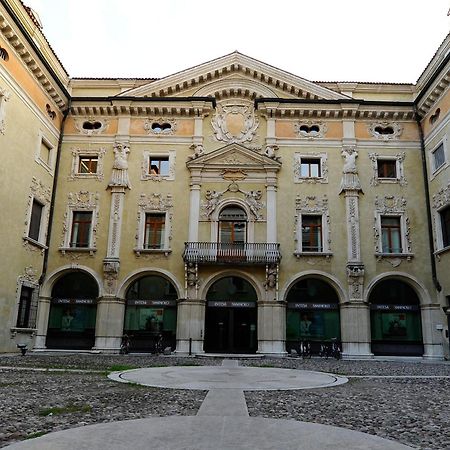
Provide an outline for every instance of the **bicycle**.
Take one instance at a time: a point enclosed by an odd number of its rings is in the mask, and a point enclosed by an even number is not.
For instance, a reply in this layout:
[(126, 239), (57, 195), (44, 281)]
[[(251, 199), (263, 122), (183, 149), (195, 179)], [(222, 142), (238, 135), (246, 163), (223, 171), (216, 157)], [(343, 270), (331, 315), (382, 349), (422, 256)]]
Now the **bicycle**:
[(122, 335), (122, 339), (119, 353), (122, 354), (128, 354), (130, 350), (131, 343), (130, 338), (127, 334)]
[(162, 334), (158, 334), (158, 335), (154, 343), (154, 349), (153, 353), (158, 355), (164, 353), (163, 338)]
[(300, 341), (299, 350), (300, 350), (299, 354), (303, 359), (310, 358), (311, 358), (311, 343), (308, 341)]
[(330, 343), (323, 343), (320, 345), (319, 356), (328, 359), (328, 357), (332, 357), (338, 360), (342, 358), (342, 352), (340, 346), (340, 345), (337, 340), (337, 338), (332, 338)]

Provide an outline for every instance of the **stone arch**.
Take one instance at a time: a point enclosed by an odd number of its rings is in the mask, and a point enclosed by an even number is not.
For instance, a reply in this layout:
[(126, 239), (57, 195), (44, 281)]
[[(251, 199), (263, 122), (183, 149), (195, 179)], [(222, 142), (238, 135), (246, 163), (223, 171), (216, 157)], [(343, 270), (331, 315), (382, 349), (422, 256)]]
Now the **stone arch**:
[(79, 271), (84, 272), (92, 276), (95, 280), (97, 284), (98, 288), (98, 297), (103, 297), (103, 286), (102, 279), (97, 273), (97, 272), (87, 266), (75, 265), (65, 265), (60, 267), (56, 269), (47, 276), (41, 288), (40, 297), (51, 297), (52, 290), (56, 282), (63, 276), (69, 273), (75, 272)]
[(119, 287), (117, 297), (125, 301), (125, 295), (128, 289), (132, 284), (134, 282), (140, 278), (149, 275), (160, 276), (166, 279), (173, 284), (177, 292), (177, 297), (181, 298), (184, 291), (182, 286), (171, 272), (158, 268), (145, 268), (141, 269), (138, 269), (130, 273), (122, 282)]
[(307, 270), (299, 273), (291, 277), (285, 285), (280, 291), (280, 298), (286, 301), (287, 294), (294, 284), (303, 279), (308, 278), (316, 278), (328, 283), (333, 287), (337, 294), (339, 299), (339, 304), (345, 303), (348, 299), (348, 296), (341, 282), (335, 277), (326, 272), (315, 270)]
[(411, 275), (404, 272), (385, 272), (377, 276), (372, 279), (367, 285), (364, 295), (365, 301), (369, 301), (370, 294), (375, 286), (382, 281), (389, 279), (396, 279), (404, 282), (410, 286), (414, 290), (418, 297), (420, 302), (420, 306), (426, 305), (431, 303), (431, 299), (425, 286), (416, 278)]

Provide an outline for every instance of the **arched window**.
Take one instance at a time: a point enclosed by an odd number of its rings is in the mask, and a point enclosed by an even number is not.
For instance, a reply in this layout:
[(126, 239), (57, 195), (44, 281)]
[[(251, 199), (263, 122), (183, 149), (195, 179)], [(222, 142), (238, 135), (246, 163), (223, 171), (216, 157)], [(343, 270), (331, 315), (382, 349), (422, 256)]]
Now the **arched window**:
[(233, 205), (225, 207), (219, 214), (219, 234), (218, 239), (220, 243), (239, 244), (247, 243), (247, 214), (241, 207)]

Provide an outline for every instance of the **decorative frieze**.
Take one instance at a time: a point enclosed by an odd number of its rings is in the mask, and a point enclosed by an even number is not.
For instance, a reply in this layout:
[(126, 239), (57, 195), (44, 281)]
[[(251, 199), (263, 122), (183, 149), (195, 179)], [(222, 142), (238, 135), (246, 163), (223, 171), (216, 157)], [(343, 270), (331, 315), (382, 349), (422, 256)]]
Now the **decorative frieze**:
[(449, 205), (450, 203), (450, 181), (447, 186), (440, 189), (437, 193), (432, 196), (432, 205), (435, 210), (438, 210), (445, 206)]
[[(404, 169), (403, 164), (406, 157), (406, 152), (400, 152), (393, 156), (389, 156), (381, 155), (377, 153), (369, 153), (369, 158), (372, 163), (372, 176), (370, 184), (373, 186), (377, 186), (381, 183), (397, 183), (401, 186), (404, 186), (408, 184), (406, 178), (404, 174)], [(380, 160), (384, 161), (388, 161), (390, 160), (395, 161), (395, 177), (389, 178), (385, 178), (379, 177), (379, 169), (378, 165)]]
[(327, 131), (327, 126), (324, 122), (307, 120), (309, 121), (301, 121), (294, 124), (294, 129), (298, 137), (308, 139), (319, 139), (324, 138)]
[(368, 130), (371, 135), (377, 139), (385, 141), (398, 139), (401, 135), (403, 130), (403, 126), (396, 122), (390, 122), (384, 121), (382, 122), (373, 122), (368, 125)]

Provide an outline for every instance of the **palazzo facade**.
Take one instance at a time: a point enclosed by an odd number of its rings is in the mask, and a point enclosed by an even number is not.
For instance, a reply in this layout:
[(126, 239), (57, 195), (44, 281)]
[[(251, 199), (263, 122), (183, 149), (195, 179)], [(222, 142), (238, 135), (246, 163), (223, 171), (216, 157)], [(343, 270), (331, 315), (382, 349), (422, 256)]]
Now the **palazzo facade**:
[(314, 350), (335, 338), (342, 343), (344, 357), (413, 356), (436, 359), (448, 357), (448, 326), (450, 291), (450, 35), (446, 38), (416, 84), (312, 82), (236, 52), (160, 79), (71, 79), (44, 37), (37, 16), (18, 0), (0, 0), (0, 95), (1, 213), (0, 352), (15, 351), (19, 340), (35, 350), (61, 349), (118, 352), (124, 334), (131, 336), (131, 351), (151, 352), (159, 335), (175, 353), (254, 353), (284, 355), (307, 339)]

